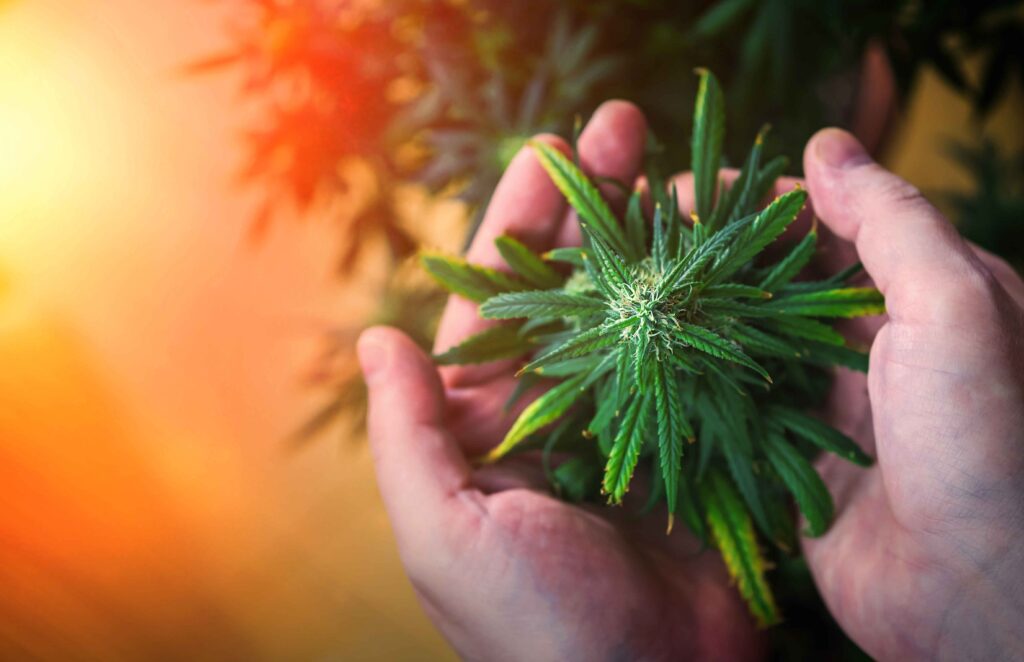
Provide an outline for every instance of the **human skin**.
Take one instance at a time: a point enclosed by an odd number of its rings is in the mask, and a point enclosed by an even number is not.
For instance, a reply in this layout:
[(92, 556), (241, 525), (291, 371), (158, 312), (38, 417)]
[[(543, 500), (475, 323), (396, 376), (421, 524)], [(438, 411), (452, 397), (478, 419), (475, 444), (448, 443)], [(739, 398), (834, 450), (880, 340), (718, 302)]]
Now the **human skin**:
[[(913, 189), (869, 161), (850, 135), (833, 130), (816, 135), (806, 150), (807, 185), (819, 217), (835, 232), (825, 242), (826, 268), (859, 258), (887, 298), (890, 316), (882, 322), (851, 325), (850, 336), (874, 342), (869, 376), (839, 370), (829, 410), (832, 421), (870, 450), (877, 447), (878, 465), (868, 471), (823, 458), (821, 466), (837, 504), (837, 520), (823, 538), (805, 541), (804, 550), (827, 603), (842, 627), (868, 652), (882, 659), (1008, 657), (1021, 646), (1024, 553), (1013, 544), (1024, 531), (1024, 432), (1024, 369), (1022, 351), (1024, 285), (1004, 263), (969, 246)], [(637, 519), (621, 509), (566, 504), (551, 497), (536, 463), (514, 458), (495, 466), (475, 467), (468, 460), (497, 444), (517, 412), (502, 411), (514, 383), (515, 361), (438, 369), (409, 339), (391, 328), (365, 331), (357, 347), (370, 393), (369, 432), (380, 487), (404, 565), (427, 614), (463, 658), (488, 660), (745, 659), (759, 656), (762, 642), (715, 552), (705, 552), (682, 530), (665, 536), (663, 515)], [(528, 149), (510, 164), (467, 257), (471, 262), (504, 269), (492, 239), (507, 232), (537, 250), (579, 242), (578, 231), (565, 203)], [(646, 127), (642, 114), (630, 104), (610, 101), (598, 110), (579, 139), (580, 163), (591, 175), (631, 182), (639, 175)], [(435, 349), (443, 350), (485, 327), (472, 303), (453, 295), (441, 323)], [(563, 141), (546, 135), (540, 138), (568, 151)], [(623, 201), (609, 186), (613, 207)]]

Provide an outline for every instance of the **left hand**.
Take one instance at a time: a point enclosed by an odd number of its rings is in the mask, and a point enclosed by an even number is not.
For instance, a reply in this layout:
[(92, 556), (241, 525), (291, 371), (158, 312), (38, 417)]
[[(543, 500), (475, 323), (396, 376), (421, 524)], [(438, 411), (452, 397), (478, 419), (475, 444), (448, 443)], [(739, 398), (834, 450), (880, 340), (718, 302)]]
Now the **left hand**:
[[(570, 505), (551, 496), (539, 466), (519, 457), (476, 470), (466, 460), (497, 445), (517, 412), (505, 413), (502, 406), (514, 387), (514, 361), (439, 370), (409, 339), (393, 329), (367, 330), (359, 341), (359, 354), (370, 393), (369, 432), (382, 497), (393, 525), (402, 561), (430, 618), (463, 658), (477, 660), (746, 659), (757, 655), (760, 644), (752, 622), (716, 551), (699, 551), (699, 543), (682, 530), (664, 535), (664, 512), (641, 519), (614, 508)], [(537, 250), (579, 242), (578, 230), (562, 198), (528, 148), (515, 157), (497, 189), (467, 259), (497, 269), (505, 268), (493, 245), (494, 237), (508, 233)], [(591, 174), (632, 183), (640, 172), (647, 127), (639, 110), (624, 102), (608, 102), (597, 111), (578, 142), (582, 166)], [(441, 323), (436, 349), (445, 349), (484, 327), (474, 304), (453, 295)], [(555, 137), (540, 137), (566, 151), (569, 147)], [(615, 205), (617, 192), (606, 188), (605, 193)]]

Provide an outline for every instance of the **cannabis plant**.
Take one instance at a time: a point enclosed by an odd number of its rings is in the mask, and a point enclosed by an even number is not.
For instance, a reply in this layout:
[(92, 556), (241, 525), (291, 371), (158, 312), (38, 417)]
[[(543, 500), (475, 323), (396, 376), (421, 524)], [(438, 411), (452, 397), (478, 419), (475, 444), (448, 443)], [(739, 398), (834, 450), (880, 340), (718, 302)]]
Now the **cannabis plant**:
[(781, 160), (762, 162), (762, 131), (731, 188), (719, 182), (725, 112), (721, 89), (712, 74), (701, 69), (693, 127), (694, 208), (687, 221), (681, 215), (675, 188), (669, 191), (653, 166), (647, 170), (654, 211), (648, 219), (641, 189), (633, 193), (621, 223), (593, 183), (572, 160), (547, 143), (530, 143), (542, 165), (578, 215), (584, 244), (538, 255), (508, 235), (496, 240), (510, 273), (487, 269), (451, 257), (424, 255), (426, 269), (451, 292), (479, 302), (482, 317), (503, 322), (471, 337), (436, 358), (441, 363), (475, 363), (528, 355), (518, 374), (527, 385), (546, 378), (557, 382), (527, 406), (485, 461), (495, 461), (518, 450), (544, 448), (547, 462), (557, 450), (564, 460), (550, 473), (557, 488), (569, 499), (605, 498), (610, 504), (622, 504), (640, 466), (650, 467), (651, 503), (660, 498), (667, 506), (669, 533), (678, 514), (695, 534), (717, 546), (754, 616), (763, 625), (778, 620), (755, 530), (781, 547), (794, 547), (795, 523), (784, 494), (790, 493), (806, 520), (807, 535), (822, 535), (833, 514), (833, 501), (810, 461), (821, 448), (863, 466), (871, 461), (850, 438), (804, 412), (827, 387), (827, 369), (839, 365), (866, 370), (867, 354), (850, 346), (826, 320), (882, 313), (885, 304), (878, 290), (845, 285), (856, 267), (819, 282), (798, 279), (815, 253), (816, 231), (813, 227), (778, 258), (776, 241), (797, 220), (808, 194), (797, 187), (758, 209), (786, 164)]
[(985, 138), (976, 146), (955, 142), (948, 146), (948, 152), (970, 177), (973, 185), (969, 192), (944, 192), (938, 198), (945, 203), (963, 234), (972, 241), (1002, 256), (1018, 269), (1024, 268), (1024, 149), (1011, 152), (998, 146), (990, 139)]

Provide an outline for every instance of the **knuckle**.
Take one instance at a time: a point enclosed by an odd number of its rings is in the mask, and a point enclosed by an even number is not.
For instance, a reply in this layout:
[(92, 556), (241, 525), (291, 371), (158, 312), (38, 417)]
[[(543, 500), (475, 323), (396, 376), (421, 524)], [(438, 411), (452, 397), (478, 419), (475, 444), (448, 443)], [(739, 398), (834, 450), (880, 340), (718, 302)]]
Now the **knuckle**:
[(931, 308), (933, 320), (944, 325), (964, 326), (968, 325), (980, 330), (1000, 331), (1005, 325), (1005, 293), (998, 281), (989, 269), (979, 265), (970, 264), (944, 279), (946, 282), (933, 283), (933, 288), (944, 295), (933, 298), (934, 304)]
[(935, 210), (917, 187), (905, 180), (887, 171), (878, 164), (870, 164), (873, 174), (878, 180), (878, 196), (886, 205), (895, 207), (904, 210), (922, 210), (932, 214)]

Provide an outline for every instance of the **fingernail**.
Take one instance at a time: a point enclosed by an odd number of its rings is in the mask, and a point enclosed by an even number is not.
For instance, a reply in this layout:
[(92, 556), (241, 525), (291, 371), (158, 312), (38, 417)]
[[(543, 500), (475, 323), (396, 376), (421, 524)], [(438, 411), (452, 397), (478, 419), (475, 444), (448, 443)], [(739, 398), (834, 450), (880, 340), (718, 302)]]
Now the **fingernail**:
[(366, 382), (370, 383), (386, 370), (390, 354), (389, 349), (386, 344), (371, 331), (361, 335), (357, 344), (357, 353), (360, 365)]
[(848, 132), (838, 129), (827, 129), (820, 133), (816, 143), (816, 154), (823, 163), (833, 168), (843, 169), (865, 164), (873, 161), (858, 140)]

